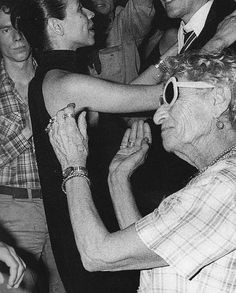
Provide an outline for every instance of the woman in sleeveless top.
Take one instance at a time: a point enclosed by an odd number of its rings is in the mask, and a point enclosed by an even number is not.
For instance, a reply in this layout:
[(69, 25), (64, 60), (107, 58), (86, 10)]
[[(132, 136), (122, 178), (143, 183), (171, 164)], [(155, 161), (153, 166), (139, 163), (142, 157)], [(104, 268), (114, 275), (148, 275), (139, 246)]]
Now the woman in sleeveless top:
[[(85, 271), (82, 266), (80, 256), (77, 250), (71, 225), (65, 196), (61, 190), (62, 176), (61, 168), (48, 139), (45, 129), (51, 117), (55, 115), (57, 111), (71, 103), (75, 103), (75, 111), (79, 112), (84, 109), (110, 113), (119, 113), (140, 111), (156, 109), (159, 104), (159, 97), (162, 91), (162, 86), (121, 85), (101, 80), (79, 73), (81, 67), (77, 57), (76, 50), (94, 44), (93, 18), (94, 14), (82, 6), (79, 0), (22, 0), (20, 6), (16, 5), (15, 10), (12, 14), (12, 23), (24, 34), (34, 51), (40, 52), (40, 60), (35, 76), (29, 85), (29, 102), (36, 154), (48, 226), (56, 262), (66, 291), (70, 293), (81, 292), (114, 292), (107, 284), (108, 276), (103, 272), (102, 277), (97, 273), (92, 274)], [(132, 292), (127, 281), (122, 281), (127, 291)], [(110, 280), (114, 277), (109, 275)]]

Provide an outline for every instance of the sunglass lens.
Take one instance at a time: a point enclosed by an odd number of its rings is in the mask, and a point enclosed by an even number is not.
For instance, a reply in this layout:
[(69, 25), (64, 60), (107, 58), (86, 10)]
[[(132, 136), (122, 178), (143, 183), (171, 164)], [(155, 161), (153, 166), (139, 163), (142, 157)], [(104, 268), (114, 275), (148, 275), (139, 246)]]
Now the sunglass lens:
[(165, 92), (165, 98), (167, 103), (170, 104), (171, 104), (172, 101), (174, 96), (174, 91), (173, 82), (170, 82), (167, 86)]

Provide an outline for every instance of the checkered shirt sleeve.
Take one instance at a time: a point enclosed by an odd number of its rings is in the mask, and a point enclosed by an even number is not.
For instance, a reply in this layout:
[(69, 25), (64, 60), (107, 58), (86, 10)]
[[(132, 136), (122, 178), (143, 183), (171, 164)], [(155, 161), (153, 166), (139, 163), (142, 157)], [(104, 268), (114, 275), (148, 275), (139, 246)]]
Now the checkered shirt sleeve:
[[(136, 223), (136, 229), (138, 234), (147, 247), (163, 258), (176, 273), (188, 280), (196, 278), (200, 280), (202, 274), (208, 270), (207, 276), (201, 278), (210, 278), (214, 275), (213, 279), (215, 283), (226, 284), (229, 277), (232, 272), (232, 261), (236, 265), (235, 253), (236, 241), (236, 159), (222, 162), (208, 169), (205, 173), (191, 181), (185, 188), (166, 198), (154, 212), (148, 215)], [(234, 276), (235, 281), (235, 285), (234, 289), (236, 289), (236, 280)], [(233, 291), (222, 291), (223, 292), (235, 292)], [(233, 271), (235, 275), (236, 269)]]
[[(0, 168), (4, 167), (7, 164), (13, 160), (26, 150), (25, 149), (30, 147), (29, 141), (21, 134), (22, 131), (21, 120), (20, 116), (16, 113), (9, 113), (9, 114), (5, 116), (1, 115), (0, 118), (0, 142), (1, 140), (0, 149)], [(4, 100), (3, 103), (4, 105)]]
[(2, 60), (0, 64), (0, 185), (8, 185), (17, 187), (34, 188), (40, 188), (39, 178), (34, 148), (34, 143), (32, 138), (28, 140), (22, 133), (23, 128), (24, 130), (26, 118), (29, 113), (28, 105), (18, 92), (15, 87), (14, 83), (9, 76), (6, 71)]

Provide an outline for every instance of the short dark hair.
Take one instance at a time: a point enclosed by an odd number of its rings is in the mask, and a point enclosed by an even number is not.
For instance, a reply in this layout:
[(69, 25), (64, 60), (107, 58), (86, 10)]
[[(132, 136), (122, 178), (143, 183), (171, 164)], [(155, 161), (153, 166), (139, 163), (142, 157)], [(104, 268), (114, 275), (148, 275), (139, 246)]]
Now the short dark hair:
[(20, 0), (0, 0), (0, 10), (1, 10), (6, 14), (11, 14), (12, 10), (13, 10), (15, 5), (17, 5), (17, 2)]
[(13, 25), (17, 30), (21, 31), (33, 49), (46, 50), (51, 49), (46, 29), (47, 21), (50, 17), (56, 18), (62, 20), (65, 18), (67, 3), (69, 2), (66, 0), (14, 0), (18, 3), (15, 5), (11, 15), (11, 20)]

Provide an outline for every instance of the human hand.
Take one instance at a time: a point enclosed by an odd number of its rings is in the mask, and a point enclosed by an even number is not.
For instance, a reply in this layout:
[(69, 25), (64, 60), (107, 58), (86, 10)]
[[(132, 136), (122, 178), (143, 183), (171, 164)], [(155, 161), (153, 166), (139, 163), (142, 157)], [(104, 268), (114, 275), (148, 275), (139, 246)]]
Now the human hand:
[(223, 50), (223, 49), (228, 47), (233, 43), (236, 41), (236, 10), (224, 18), (222, 22), (218, 25), (217, 31), (213, 38), (203, 47), (201, 51), (204, 52), (215, 52)]
[(110, 176), (118, 173), (123, 175), (129, 178), (137, 168), (144, 163), (148, 150), (152, 140), (150, 128), (148, 124), (141, 120), (140, 120), (133, 123), (132, 127), (127, 129), (123, 137), (121, 144), (120, 149), (115, 156), (112, 161), (109, 167), (109, 172)]
[[(23, 260), (19, 257), (17, 255), (14, 249), (10, 246), (2, 242), (0, 242), (0, 261), (1, 261), (6, 264), (9, 268), (9, 273), (10, 275), (8, 281), (7, 287), (10, 288), (18, 288), (24, 276), (24, 271), (25, 273), (26, 266)], [(0, 284), (4, 284), (4, 278), (2, 273), (0, 271)]]
[(88, 145), (87, 126), (85, 116), (86, 112), (82, 112), (79, 116), (77, 125), (74, 117), (74, 104), (69, 104), (68, 106), (58, 111), (56, 115), (50, 120), (54, 121), (49, 124), (48, 129), (49, 138), (58, 159), (61, 165), (63, 170), (70, 166), (86, 166), (86, 162), (88, 154)]

